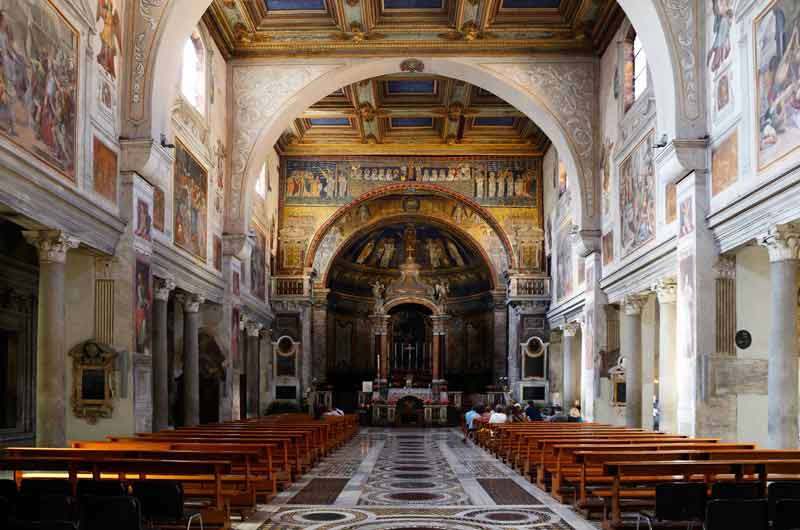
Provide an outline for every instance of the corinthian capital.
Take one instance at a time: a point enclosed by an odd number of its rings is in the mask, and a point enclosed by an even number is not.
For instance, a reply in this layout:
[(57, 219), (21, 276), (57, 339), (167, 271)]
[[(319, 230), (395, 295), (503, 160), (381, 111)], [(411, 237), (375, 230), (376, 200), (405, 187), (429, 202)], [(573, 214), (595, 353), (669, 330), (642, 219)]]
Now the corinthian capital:
[(658, 300), (660, 304), (672, 304), (676, 303), (677, 297), (677, 284), (675, 280), (671, 278), (667, 279), (661, 279), (652, 286), (652, 290), (656, 293)]
[(70, 249), (77, 248), (80, 242), (76, 238), (69, 236), (58, 230), (43, 230), (41, 231), (24, 231), (23, 235), (28, 243), (36, 247), (38, 252), (40, 263), (65, 263), (67, 254)]
[(574, 322), (569, 322), (564, 325), (563, 330), (563, 335), (567, 337), (574, 337), (577, 333), (580, 328), (580, 323), (576, 321), (572, 321)]
[(647, 300), (647, 295), (635, 294), (633, 295), (626, 295), (622, 303), (623, 308), (625, 315), (637, 315), (641, 314), (642, 309), (645, 304)]
[(164, 278), (154, 278), (154, 295), (156, 300), (167, 301), (169, 297), (170, 292), (175, 289), (176, 285), (172, 279)]
[(205, 298), (201, 295), (185, 293), (178, 295), (178, 300), (183, 306), (184, 313), (197, 313), (201, 305), (205, 302)]
[(263, 328), (263, 324), (255, 321), (250, 320), (246, 323), (247, 337), (258, 337), (262, 328)]
[(788, 223), (786, 224), (779, 224), (770, 228), (767, 233), (758, 238), (759, 244), (766, 247), (769, 253), (770, 261), (775, 262), (800, 259), (800, 224), (796, 223)]

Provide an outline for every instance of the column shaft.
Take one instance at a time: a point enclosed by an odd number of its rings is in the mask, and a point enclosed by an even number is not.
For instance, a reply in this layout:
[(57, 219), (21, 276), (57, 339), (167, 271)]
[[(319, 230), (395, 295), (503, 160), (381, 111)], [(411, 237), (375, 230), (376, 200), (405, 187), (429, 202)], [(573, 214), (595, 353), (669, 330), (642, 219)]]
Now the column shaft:
[(572, 332), (565, 330), (562, 337), (562, 352), (563, 386), (562, 405), (566, 412), (576, 398), (574, 382), (575, 378), (574, 369), (575, 371), (574, 354), (574, 330)]
[(153, 310), (152, 379), (153, 383), (152, 393), (153, 401), (153, 433), (169, 428), (169, 390), (167, 325), (168, 313), (167, 307), (168, 301), (166, 296), (160, 298), (157, 287)]
[(677, 376), (676, 326), (677, 312), (676, 302), (660, 303), (659, 312), (659, 395), (660, 419), (659, 430), (673, 434), (678, 432), (678, 415), (677, 388), (676, 384)]
[(642, 427), (642, 388), (641, 311), (647, 297), (633, 295), (625, 298), (620, 325), (620, 354), (624, 359), (626, 390), (626, 426), (631, 427)]
[(39, 294), (38, 313), (36, 381), (36, 442), (38, 446), (51, 447), (64, 447), (66, 443), (66, 398), (67, 394), (66, 383), (65, 329), (64, 321), (65, 313), (64, 278), (66, 265), (62, 262), (41, 262), (39, 274)]
[(768, 420), (769, 446), (773, 449), (798, 449), (798, 363), (796, 327), (797, 317), (797, 277), (798, 263), (795, 259), (771, 262), (771, 300), (768, 375)]
[(199, 321), (199, 306), (204, 300), (200, 297), (192, 296), (183, 298), (184, 319), (183, 340), (183, 372), (184, 426), (195, 426), (200, 423), (199, 396), (199, 345), (198, 341)]
[(260, 416), (259, 405), (260, 371), (259, 355), (260, 357), (260, 342), (258, 330), (253, 331), (248, 327), (247, 339), (246, 364), (246, 417), (250, 418)]

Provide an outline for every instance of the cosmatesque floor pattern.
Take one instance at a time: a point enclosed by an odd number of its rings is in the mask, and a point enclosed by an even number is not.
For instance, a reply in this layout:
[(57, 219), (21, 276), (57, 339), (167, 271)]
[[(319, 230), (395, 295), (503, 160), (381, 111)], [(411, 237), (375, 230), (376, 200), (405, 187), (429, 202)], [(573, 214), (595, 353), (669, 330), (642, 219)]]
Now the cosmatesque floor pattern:
[[(237, 530), (533, 530), (592, 530), (596, 528), (566, 506), (558, 504), (507, 467), (471, 444), (464, 444), (457, 430), (389, 429), (369, 428), (363, 430), (347, 445), (321, 463), (300, 482), (281, 494), (269, 505), (261, 506), (253, 518), (236, 526)], [(313, 496), (307, 493), (328, 484), (336, 488), (329, 496), (317, 491)], [(326, 504), (297, 504), (308, 498), (325, 499)], [(509, 503), (527, 501), (522, 504)]]

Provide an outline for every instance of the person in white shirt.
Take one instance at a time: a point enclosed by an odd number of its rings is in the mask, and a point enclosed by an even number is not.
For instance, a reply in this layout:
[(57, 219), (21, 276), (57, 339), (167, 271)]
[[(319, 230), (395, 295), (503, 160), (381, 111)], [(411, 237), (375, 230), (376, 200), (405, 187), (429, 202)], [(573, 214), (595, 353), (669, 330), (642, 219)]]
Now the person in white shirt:
[(504, 423), (508, 422), (508, 416), (504, 412), (502, 405), (497, 404), (489, 420), (489, 424)]

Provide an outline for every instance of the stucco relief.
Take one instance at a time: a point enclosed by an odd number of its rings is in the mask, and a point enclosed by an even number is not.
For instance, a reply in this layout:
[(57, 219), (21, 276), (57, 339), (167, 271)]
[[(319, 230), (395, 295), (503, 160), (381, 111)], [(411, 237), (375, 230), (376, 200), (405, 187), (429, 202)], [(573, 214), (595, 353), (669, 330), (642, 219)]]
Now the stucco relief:
[(661, 4), (669, 25), (669, 30), (675, 46), (680, 68), (683, 93), (683, 97), (678, 100), (682, 102), (683, 114), (688, 120), (693, 121), (701, 117), (701, 111), (699, 69), (700, 62), (697, 58), (697, 52), (703, 47), (699, 46), (697, 20), (694, 6), (699, 3), (688, 0), (661, 0)]
[(582, 181), (581, 190), (585, 211), (592, 217), (595, 211), (595, 195), (593, 182), (594, 154), (594, 129), (595, 119), (594, 104), (595, 68), (594, 63), (584, 62), (540, 63), (509, 63), (481, 64), (485, 68), (512, 81), (543, 104), (561, 126), (577, 157)]
[(129, 96), (126, 106), (128, 119), (137, 124), (141, 123), (147, 119), (146, 93), (149, 83), (150, 63), (159, 24), (169, 2), (168, 0), (137, 0), (132, 6), (134, 12), (131, 18), (133, 31), (129, 33), (132, 37), (125, 36), (132, 39), (132, 60), (128, 61), (127, 68), (127, 92)]
[(243, 204), (247, 162), (255, 142), (265, 127), (289, 100), (311, 82), (326, 73), (341, 66), (334, 64), (321, 64), (317, 65), (267, 65), (234, 67), (232, 78), (233, 97), (234, 137), (232, 152), (231, 172), (227, 214), (231, 219), (239, 219), (246, 208)]

